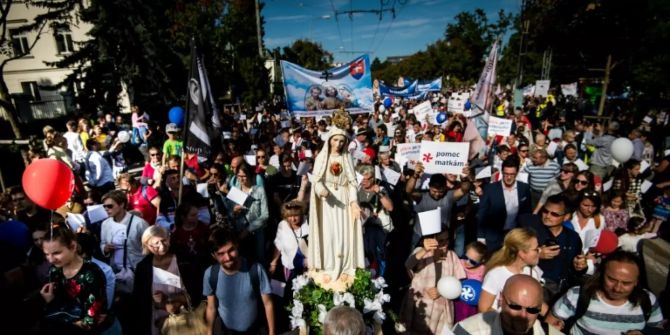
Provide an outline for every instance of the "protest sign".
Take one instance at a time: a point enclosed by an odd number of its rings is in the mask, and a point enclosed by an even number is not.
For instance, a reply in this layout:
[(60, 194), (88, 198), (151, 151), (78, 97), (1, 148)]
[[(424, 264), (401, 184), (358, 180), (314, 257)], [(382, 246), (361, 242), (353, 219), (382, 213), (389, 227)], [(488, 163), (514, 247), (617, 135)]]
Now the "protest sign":
[(419, 159), (419, 155), (421, 147), (421, 143), (399, 143), (396, 148), (395, 161), (402, 167), (408, 162), (412, 164), (412, 165)]
[(385, 168), (383, 171), (383, 175), (388, 183), (395, 186), (399, 180), (401, 174), (389, 168)]
[(547, 97), (549, 88), (550, 86), (550, 80), (537, 80), (535, 86), (535, 90), (534, 95), (537, 96)]
[(445, 173), (460, 174), (467, 163), (469, 151), (469, 143), (457, 142), (443, 142), (421, 141), (420, 160), (423, 164), (426, 173), (432, 174), (439, 173)]
[(420, 104), (416, 106), (412, 109), (412, 111), (415, 115), (418, 121), (422, 123), (426, 121), (426, 116), (432, 113), (432, 106), (430, 101), (425, 101)]
[(509, 136), (511, 131), (513, 120), (491, 116), (489, 117), (488, 136), (494, 136), (499, 135), (505, 137)]
[(576, 97), (578, 96), (577, 91), (577, 82), (575, 82), (571, 84), (562, 84), (561, 87), (562, 94), (565, 96), (571, 96)]
[(422, 235), (424, 236), (436, 234), (441, 232), (442, 225), (441, 224), (441, 210), (439, 206), (436, 209), (428, 211), (420, 212), (418, 214), (421, 231)]

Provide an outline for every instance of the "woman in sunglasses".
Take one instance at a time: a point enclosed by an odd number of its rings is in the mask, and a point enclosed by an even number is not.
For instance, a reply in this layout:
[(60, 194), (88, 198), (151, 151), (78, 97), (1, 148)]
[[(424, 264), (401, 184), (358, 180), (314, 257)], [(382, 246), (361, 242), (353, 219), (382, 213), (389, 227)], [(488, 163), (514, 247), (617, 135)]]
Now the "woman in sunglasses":
[(576, 173), (572, 180), (570, 185), (563, 193), (566, 199), (566, 204), (570, 210), (574, 210), (578, 207), (579, 203), (579, 197), (581, 193), (586, 191), (595, 192), (595, 181), (594, 174), (587, 170), (583, 171)]
[(539, 281), (542, 277), (542, 271), (538, 266), (540, 250), (537, 236), (534, 231), (526, 228), (515, 228), (508, 232), (505, 237), (502, 248), (494, 253), (486, 265), (487, 270), (483, 280), (482, 289), (478, 306), (480, 312), (486, 312), (490, 310), (500, 310), (501, 306), (501, 293), (507, 279), (516, 274), (527, 274)]

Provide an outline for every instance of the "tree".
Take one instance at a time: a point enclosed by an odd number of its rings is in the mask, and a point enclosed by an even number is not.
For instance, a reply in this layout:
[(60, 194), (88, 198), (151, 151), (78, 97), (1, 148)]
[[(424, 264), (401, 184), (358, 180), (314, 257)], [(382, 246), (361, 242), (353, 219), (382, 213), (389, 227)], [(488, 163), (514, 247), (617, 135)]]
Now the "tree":
[(63, 85), (73, 85), (78, 82), (84, 85), (77, 98), (81, 107), (88, 111), (115, 111), (119, 109), (118, 96), (124, 84), (132, 103), (139, 104), (149, 111), (166, 110), (167, 106), (177, 103), (185, 94), (186, 70), (181, 60), (169, 42), (169, 22), (167, 14), (174, 4), (171, 0), (92, 0), (89, 6), (81, 11), (81, 18), (94, 25), (89, 34), (91, 39), (80, 44), (80, 48), (60, 61), (50, 65), (61, 67), (76, 67), (75, 71), (64, 81)]
[(502, 35), (511, 24), (512, 16), (501, 10), (498, 14), (498, 20), (490, 23), (485, 12), (479, 8), (473, 12), (462, 12), (456, 15), (455, 22), (447, 25), (445, 32), (445, 37), (429, 45), (425, 51), (421, 51), (394, 65), (385, 62), (373, 67), (373, 77), (381, 79), (387, 82), (392, 82), (399, 76), (407, 76), (419, 79), (431, 79), (435, 77), (449, 75), (452, 83), (471, 82), (476, 81), (480, 73), (488, 50), (498, 36)]
[(4, 69), (7, 64), (15, 60), (23, 57), (29, 54), (39, 39), (41, 32), (51, 24), (60, 24), (69, 22), (76, 19), (75, 11), (79, 8), (80, 2), (75, 0), (51, 1), (43, 0), (23, 1), (25, 5), (45, 10), (45, 12), (36, 16), (32, 21), (21, 25), (12, 27), (12, 33), (17, 34), (31, 32), (37, 32), (35, 39), (24, 45), (20, 48), (14, 44), (8, 25), (8, 18), (13, 5), (18, 3), (12, 0), (7, 0), (0, 3), (0, 53), (2, 57), (0, 64), (0, 108), (4, 110), (5, 114), (13, 130), (15, 138), (19, 139), (22, 138), (22, 133), (18, 123), (16, 108), (13, 103), (9, 91), (4, 75)]
[(332, 66), (333, 60), (333, 54), (323, 49), (321, 45), (306, 39), (301, 39), (296, 41), (290, 46), (284, 47), (281, 59), (297, 64), (305, 68), (318, 71), (327, 69)]

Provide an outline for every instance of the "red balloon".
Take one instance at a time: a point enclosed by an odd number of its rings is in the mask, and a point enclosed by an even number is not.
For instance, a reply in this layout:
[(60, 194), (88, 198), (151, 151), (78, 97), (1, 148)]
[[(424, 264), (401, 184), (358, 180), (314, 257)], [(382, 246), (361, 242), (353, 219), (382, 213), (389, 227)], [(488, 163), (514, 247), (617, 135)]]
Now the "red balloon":
[(36, 204), (41, 207), (54, 210), (64, 205), (71, 196), (74, 188), (74, 175), (71, 169), (64, 163), (58, 160), (52, 159), (40, 159), (30, 164), (23, 173), (22, 183), (25, 194)]

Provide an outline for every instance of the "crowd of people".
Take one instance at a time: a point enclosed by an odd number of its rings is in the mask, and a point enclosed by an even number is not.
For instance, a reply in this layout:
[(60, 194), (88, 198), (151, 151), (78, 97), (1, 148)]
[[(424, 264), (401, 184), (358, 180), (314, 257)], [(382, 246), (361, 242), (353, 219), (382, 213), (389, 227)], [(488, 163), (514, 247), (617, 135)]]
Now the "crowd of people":
[[(329, 246), (329, 239), (310, 239), (310, 225), (318, 224), (326, 236), (330, 236), (329, 218), (343, 213), (319, 212), (320, 222), (308, 222), (317, 198), (327, 192), (315, 178), (326, 171), (337, 178), (350, 162), (337, 162), (337, 150), (350, 152), (356, 177), (357, 185), (334, 188), (360, 216), (364, 241), (350, 241), (350, 248), (338, 251), (338, 257), (365, 258), (358, 266), (386, 279), (392, 299), (388, 306), (398, 317), (386, 319), (384, 332), (416, 334), (662, 334), (670, 295), (649, 290), (643, 244), (670, 241), (670, 155), (666, 132), (670, 115), (665, 111), (641, 111), (623, 103), (606, 118), (595, 117), (583, 99), (562, 96), (526, 97), (522, 106), (514, 108), (511, 91), (497, 96), (493, 115), (513, 120), (510, 135), (484, 137), (485, 148), (471, 157), (461, 174), (427, 174), (421, 161), (399, 165), (398, 144), (426, 141), (461, 142), (472, 123), (460, 113), (451, 113), (445, 122), (417, 118), (411, 109), (422, 101), (397, 99), (387, 108), (379, 97), (372, 113), (352, 115), (353, 124), (345, 131), (334, 128), (331, 116), (292, 118), (277, 101), (253, 109), (224, 108), (222, 133), (209, 158), (185, 150), (182, 125), (157, 121), (159, 117), (133, 105), (131, 118), (106, 113), (94, 121), (84, 118), (44, 127), (44, 148), (31, 148), (30, 159), (58, 159), (74, 170), (76, 185), (72, 197), (61, 209), (50, 211), (35, 205), (20, 186), (11, 187), (0, 199), (0, 241), (3, 276), (0, 287), (6, 302), (1, 311), (13, 333), (58, 334), (176, 334), (173, 325), (203, 303), (206, 334), (276, 334), (291, 331), (287, 307), (292, 302), (292, 281), (320, 260), (310, 250), (311, 242)], [(440, 295), (436, 282), (445, 276), (481, 281), (481, 293), (474, 303), (450, 300)], [(344, 334), (347, 327), (366, 328), (356, 311), (338, 308), (330, 312), (324, 327), (326, 334)], [(441, 208), (441, 233), (423, 235), (418, 214)], [(634, 148), (631, 158), (623, 163), (614, 160), (611, 145), (619, 137), (629, 138)], [(434, 110), (446, 112), (448, 92), (428, 94)], [(321, 150), (336, 153), (325, 162), (317, 161)], [(283, 297), (276, 294), (276, 282), (285, 283)], [(478, 177), (480, 170), (490, 165), (492, 174)], [(611, 245), (608, 253), (599, 252), (595, 245)], [(72, 225), (79, 214), (85, 223)], [(652, 280), (666, 282), (667, 268), (664, 275)]]

